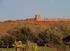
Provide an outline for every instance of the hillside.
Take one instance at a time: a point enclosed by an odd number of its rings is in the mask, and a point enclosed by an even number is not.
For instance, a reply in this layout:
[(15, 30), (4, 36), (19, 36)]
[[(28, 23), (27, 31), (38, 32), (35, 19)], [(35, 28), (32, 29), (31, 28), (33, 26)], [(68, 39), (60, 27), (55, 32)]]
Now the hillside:
[(42, 22), (30, 21), (18, 20), (14, 21), (9, 21), (1, 22), (0, 25), (0, 34), (6, 33), (7, 31), (16, 27), (21, 26), (28, 26), (32, 28), (33, 29), (39, 28), (40, 29), (45, 29), (46, 25), (47, 27), (47, 22)]
[(7, 31), (19, 26), (28, 26), (32, 28), (34, 30), (39, 30), (37, 29), (43, 30), (47, 28), (50, 23), (52, 24), (53, 22), (57, 22), (55, 23), (59, 22), (63, 22), (67, 24), (70, 24), (70, 20), (68, 18), (68, 21), (63, 21), (63, 18), (62, 20), (61, 18), (62, 21), (59, 21), (61, 19), (56, 20), (57, 19), (50, 19), (46, 21), (44, 21), (40, 18), (41, 17), (36, 15), (35, 18), (33, 18), (22, 20), (18, 20), (12, 21), (12, 20), (1, 22), (0, 23), (0, 34), (6, 34)]

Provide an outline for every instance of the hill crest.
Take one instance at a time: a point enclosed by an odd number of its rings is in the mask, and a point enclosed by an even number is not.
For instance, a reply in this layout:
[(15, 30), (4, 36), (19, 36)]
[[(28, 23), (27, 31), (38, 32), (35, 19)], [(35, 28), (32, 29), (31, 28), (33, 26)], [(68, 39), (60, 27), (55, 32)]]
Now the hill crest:
[(28, 26), (35, 30), (40, 29), (42, 30), (47, 28), (48, 27), (48, 23), (59, 22), (65, 22), (69, 24), (70, 24), (70, 19), (60, 18), (47, 18), (45, 19), (43, 18), (39, 15), (35, 15), (35, 18), (30, 18), (22, 20), (13, 20), (15, 21), (11, 20), (5, 21), (4, 22), (0, 22), (0, 34), (6, 33), (7, 31), (16, 27), (21, 26)]

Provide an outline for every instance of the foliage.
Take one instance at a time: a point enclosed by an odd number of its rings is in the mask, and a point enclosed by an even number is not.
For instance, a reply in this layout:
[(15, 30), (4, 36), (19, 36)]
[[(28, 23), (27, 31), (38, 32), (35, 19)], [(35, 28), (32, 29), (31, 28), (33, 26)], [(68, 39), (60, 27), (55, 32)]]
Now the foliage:
[(7, 35), (5, 35), (1, 37), (0, 44), (1, 42), (0, 47), (14, 47), (12, 46), (14, 41), (12, 37), (13, 36)]
[[(12, 46), (13, 42), (16, 42), (14, 41), (19, 42), (20, 41), (24, 44), (28, 45), (28, 43), (29, 41), (33, 43), (35, 43), (39, 46), (45, 46), (47, 44), (53, 45), (55, 47), (60, 47), (65, 48), (69, 46), (67, 45), (63, 42), (68, 40), (67, 38), (66, 40), (64, 39), (66, 36), (70, 36), (69, 32), (70, 34), (70, 25), (66, 23), (60, 22), (56, 23), (58, 22), (55, 22), (51, 24), (50, 23), (47, 29), (43, 31), (40, 31), (38, 28), (37, 30), (33, 32), (31, 28), (26, 26), (20, 26), (8, 31), (8, 33), (7, 31), (8, 35), (2, 36), (0, 39), (0, 46), (1, 46), (5, 45), (4, 46), (6, 45), (7, 47), (11, 45)], [(69, 41), (70, 43), (70, 40)], [(11, 41), (11, 44), (10, 43)], [(1, 44), (2, 44), (3, 45), (1, 45)], [(29, 45), (30, 45), (30, 44), (29, 43)]]
[[(30, 36), (31, 36), (31, 31), (29, 27), (26, 27), (26, 26), (17, 27), (17, 28), (13, 29), (14, 31), (12, 31), (12, 33), (9, 32), (9, 34), (14, 37), (15, 41), (26, 41), (29, 40)], [(14, 33), (14, 34), (13, 34)], [(23, 42), (24, 43), (24, 42)], [(26, 42), (25, 43), (26, 43)]]

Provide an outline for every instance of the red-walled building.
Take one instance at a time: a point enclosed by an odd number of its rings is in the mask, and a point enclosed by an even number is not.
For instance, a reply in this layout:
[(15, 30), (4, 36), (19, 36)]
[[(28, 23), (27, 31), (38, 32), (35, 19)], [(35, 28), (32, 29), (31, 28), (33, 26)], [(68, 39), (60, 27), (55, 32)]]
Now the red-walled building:
[(37, 21), (57, 21), (55, 22), (62, 21), (70, 21), (70, 19), (66, 18), (44, 18), (46, 19), (43, 18), (39, 15), (35, 15), (35, 16), (34, 20)]

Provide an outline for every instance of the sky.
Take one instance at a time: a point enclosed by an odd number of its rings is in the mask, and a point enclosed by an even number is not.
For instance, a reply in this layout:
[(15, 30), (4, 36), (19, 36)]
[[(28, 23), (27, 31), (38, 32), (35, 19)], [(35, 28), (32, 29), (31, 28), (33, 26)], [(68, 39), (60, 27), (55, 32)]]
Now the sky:
[(0, 0), (0, 20), (4, 21), (2, 20), (15, 19), (22, 19), (29, 18), (33, 18), (35, 14), (37, 14), (47, 18), (70, 18), (70, 0)]

